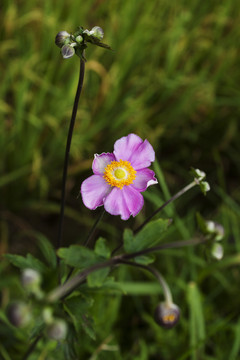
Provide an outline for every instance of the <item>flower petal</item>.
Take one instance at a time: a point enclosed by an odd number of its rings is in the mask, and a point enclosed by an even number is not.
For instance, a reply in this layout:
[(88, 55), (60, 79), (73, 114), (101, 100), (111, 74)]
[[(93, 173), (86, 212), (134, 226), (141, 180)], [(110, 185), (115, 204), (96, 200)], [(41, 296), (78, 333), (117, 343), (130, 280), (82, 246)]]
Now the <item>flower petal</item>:
[(115, 142), (114, 147), (114, 154), (118, 162), (121, 158), (123, 160), (130, 161), (130, 159), (132, 155), (138, 148), (142, 143), (142, 139), (138, 136), (134, 134), (129, 134), (128, 136), (120, 138), (120, 139)]
[(147, 167), (151, 165), (151, 164), (155, 159), (155, 153), (152, 146), (147, 140), (143, 141), (140, 137), (134, 134), (129, 134), (129, 135), (120, 139), (115, 142), (114, 147), (114, 154), (118, 162), (120, 159), (129, 161), (135, 170), (142, 169)]
[(142, 142), (137, 149), (138, 150), (134, 152), (129, 160), (131, 164), (135, 170), (138, 170), (146, 168), (151, 165), (151, 161), (152, 163), (155, 159), (155, 153), (152, 146), (148, 141), (149, 140), (144, 140), (146, 141)]
[(113, 215), (121, 215), (121, 220), (128, 220), (131, 215), (135, 216), (139, 213), (143, 206), (144, 202), (143, 196), (135, 189), (131, 186), (125, 186), (121, 189), (115, 187), (111, 192), (104, 200), (104, 207), (106, 211)]
[(139, 191), (143, 192), (144, 191), (146, 190), (148, 186), (153, 185), (158, 183), (157, 179), (155, 178), (155, 174), (152, 170), (145, 168), (146, 169), (137, 170), (136, 179), (133, 181), (132, 186)]
[(99, 206), (103, 205), (104, 200), (107, 195), (111, 192), (111, 188), (109, 184), (108, 185), (101, 175), (93, 175), (84, 180), (81, 186), (81, 193), (83, 202), (86, 207), (92, 210), (96, 209)]
[(94, 159), (92, 165), (92, 169), (95, 175), (102, 175), (107, 165), (116, 160), (114, 154), (112, 153), (104, 153), (100, 154), (96, 154), (94, 155)]

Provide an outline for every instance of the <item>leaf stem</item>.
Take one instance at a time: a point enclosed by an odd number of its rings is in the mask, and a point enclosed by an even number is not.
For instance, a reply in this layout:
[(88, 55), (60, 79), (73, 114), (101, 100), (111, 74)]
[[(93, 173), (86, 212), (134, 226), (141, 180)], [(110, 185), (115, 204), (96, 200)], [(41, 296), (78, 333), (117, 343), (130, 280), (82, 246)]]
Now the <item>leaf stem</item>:
[(70, 150), (73, 132), (78, 106), (79, 101), (83, 85), (84, 76), (85, 70), (85, 62), (81, 57), (80, 62), (79, 80), (76, 93), (73, 107), (72, 114), (69, 126), (68, 134), (65, 152), (65, 156), (63, 170), (62, 180), (61, 195), (60, 216), (58, 232), (57, 243), (57, 248), (61, 247), (63, 234), (63, 223), (64, 215), (65, 201), (66, 183), (68, 167)]
[(108, 260), (94, 265), (82, 271), (72, 278), (68, 280), (65, 284), (59, 286), (50, 293), (47, 297), (47, 301), (54, 302), (60, 299), (65, 298), (69, 294), (85, 280), (89, 274), (100, 269), (107, 267), (111, 267), (119, 264), (125, 260), (133, 259), (138, 256), (158, 251), (166, 249), (175, 248), (179, 248), (187, 246), (196, 245), (203, 243), (209, 240), (207, 239), (197, 238), (199, 239), (195, 239), (178, 242), (174, 242), (163, 244), (131, 253), (118, 255)]

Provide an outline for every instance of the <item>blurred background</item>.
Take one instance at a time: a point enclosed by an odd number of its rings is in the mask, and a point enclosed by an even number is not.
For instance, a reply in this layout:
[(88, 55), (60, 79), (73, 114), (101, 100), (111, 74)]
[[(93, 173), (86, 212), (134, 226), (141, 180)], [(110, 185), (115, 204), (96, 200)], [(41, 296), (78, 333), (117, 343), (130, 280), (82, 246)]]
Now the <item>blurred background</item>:
[[(175, 219), (166, 241), (188, 239), (195, 236), (197, 227), (195, 214), (198, 210), (204, 218), (220, 222), (225, 228), (224, 246), (225, 256), (221, 262), (207, 261), (202, 248), (166, 251), (157, 255), (157, 267), (165, 276), (173, 292), (175, 300), (182, 310), (182, 321), (172, 330), (163, 330), (154, 323), (152, 313), (162, 295), (151, 276), (134, 269), (121, 269), (117, 276), (126, 285), (126, 295), (96, 293), (97, 304), (93, 309), (96, 325), (97, 340), (86, 340), (82, 346), (84, 359), (197, 359), (238, 359), (240, 346), (239, 291), (240, 238), (239, 131), (240, 101), (240, 53), (239, 49), (240, 29), (240, 2), (232, 0), (221, 2), (215, 0), (203, 1), (130, 0), (46, 1), (17, 0), (12, 1), (2, 0), (0, 7), (0, 70), (1, 74), (0, 89), (0, 189), (1, 193), (0, 216), (0, 255), (9, 252), (23, 254), (37, 252), (38, 236), (46, 236), (55, 246), (58, 227), (62, 169), (66, 139), (79, 74), (79, 58), (64, 60), (54, 42), (56, 34), (63, 29), (72, 34), (79, 25), (89, 29), (97, 25), (103, 28), (105, 35), (103, 41), (113, 47), (111, 51), (89, 45), (86, 54), (87, 61), (83, 92), (80, 101), (71, 150), (71, 157), (67, 183), (66, 216), (64, 227), (64, 246), (84, 241), (100, 210), (91, 211), (83, 206), (79, 192), (81, 182), (91, 174), (91, 166), (94, 153), (111, 152), (115, 141), (131, 132), (148, 139), (155, 149), (158, 162), (154, 167), (160, 183), (145, 193), (145, 207), (137, 218), (124, 222), (118, 217), (105, 216), (96, 234), (104, 236), (115, 245), (121, 239), (122, 228), (137, 226), (162, 203), (192, 180), (189, 171), (191, 166), (205, 171), (212, 190), (204, 197), (196, 188), (167, 209), (161, 216)], [(3, 261), (1, 271), (13, 271)], [(106, 350), (96, 352), (101, 344), (106, 344)]]

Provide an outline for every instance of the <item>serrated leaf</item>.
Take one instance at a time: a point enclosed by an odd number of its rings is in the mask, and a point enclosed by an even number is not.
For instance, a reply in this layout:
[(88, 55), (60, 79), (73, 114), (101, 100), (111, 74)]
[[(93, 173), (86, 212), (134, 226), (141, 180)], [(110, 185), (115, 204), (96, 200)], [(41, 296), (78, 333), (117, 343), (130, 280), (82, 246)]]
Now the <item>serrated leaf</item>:
[(106, 239), (100, 237), (96, 242), (94, 251), (96, 255), (100, 256), (106, 259), (109, 259), (111, 254), (111, 250), (110, 249), (107, 245), (106, 243)]
[(101, 287), (103, 284), (109, 273), (110, 269), (109, 267), (105, 267), (107, 268), (100, 269), (89, 274), (87, 278), (87, 280), (89, 287)]
[(20, 255), (8, 254), (3, 255), (8, 259), (10, 263), (17, 267), (21, 269), (30, 268), (38, 271), (41, 273), (45, 272), (47, 269), (45, 265), (38, 259), (29, 254), (28, 253), (26, 257)]
[(63, 259), (66, 264), (77, 268), (85, 268), (93, 265), (102, 261), (103, 261), (103, 258), (97, 255), (94, 251), (83, 246), (77, 245), (73, 245), (68, 248), (60, 248), (57, 253), (59, 257)]
[(148, 248), (157, 244), (161, 239), (162, 234), (166, 231), (168, 226), (170, 223), (169, 219), (158, 219), (153, 221), (152, 221), (145, 226), (141, 231), (134, 236), (132, 235), (130, 230), (128, 229), (124, 231), (124, 249), (129, 253), (142, 250), (143, 249)]

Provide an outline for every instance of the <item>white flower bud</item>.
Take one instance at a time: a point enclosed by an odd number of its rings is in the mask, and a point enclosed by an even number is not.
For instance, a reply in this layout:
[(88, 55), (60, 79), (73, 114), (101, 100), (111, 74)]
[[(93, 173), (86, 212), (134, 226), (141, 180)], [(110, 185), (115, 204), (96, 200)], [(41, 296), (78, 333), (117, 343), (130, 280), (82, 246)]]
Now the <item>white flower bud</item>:
[(92, 28), (90, 32), (90, 35), (92, 35), (97, 38), (97, 39), (101, 41), (103, 39), (104, 35), (103, 29), (100, 27), (98, 26), (96, 26)]
[(211, 248), (211, 253), (214, 258), (218, 260), (221, 260), (223, 258), (224, 252), (223, 246), (218, 243), (214, 243), (212, 249)]
[(61, 48), (62, 46), (66, 44), (66, 42), (69, 38), (70, 41), (70, 34), (68, 32), (64, 31), (60, 31), (56, 36), (55, 40), (55, 44), (59, 47)]

